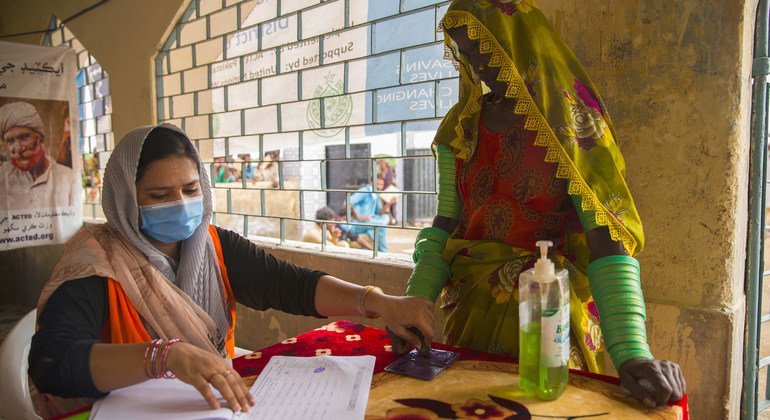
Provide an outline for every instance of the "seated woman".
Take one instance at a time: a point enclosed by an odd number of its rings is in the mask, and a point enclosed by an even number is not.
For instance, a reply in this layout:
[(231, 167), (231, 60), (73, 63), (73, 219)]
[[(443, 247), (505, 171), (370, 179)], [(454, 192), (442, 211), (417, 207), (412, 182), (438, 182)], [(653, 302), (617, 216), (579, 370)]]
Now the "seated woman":
[(625, 166), (608, 113), (583, 67), (532, 0), (509, 2), (477, 2), (454, 0), (442, 21), (446, 44), (460, 71), (460, 99), (441, 122), (433, 144), (439, 167), (439, 209), (431, 227), (422, 230), (418, 236), (413, 257), (417, 263), (405, 294), (435, 301), (439, 296), (445, 315), (444, 338), (448, 344), (517, 357), (519, 352), (518, 281), (520, 273), (534, 265), (536, 240), (550, 240), (555, 244), (551, 257), (558, 267), (567, 269), (571, 282), (569, 367), (603, 373), (604, 351), (608, 352), (624, 386), (638, 399), (651, 406), (682, 398), (686, 385), (678, 364), (653, 358), (646, 339), (644, 301), (640, 284), (639, 262), (632, 257), (642, 249), (644, 242), (641, 222), (624, 178)]
[(212, 214), (212, 193), (209, 178), (193, 145), (183, 131), (170, 124), (137, 128), (126, 135), (116, 146), (106, 168), (102, 201), (107, 224), (84, 227), (67, 244), (64, 254), (42, 292), (38, 307), (38, 329), (33, 338), (29, 358), (29, 374), (41, 393), (37, 408), (44, 417), (81, 407), (108, 392), (153, 378), (174, 376), (196, 388), (214, 409), (219, 405), (208, 385), (215, 387), (234, 411), (248, 411), (252, 401), (238, 374), (232, 370), (224, 357), (234, 357), (235, 302), (260, 310), (273, 308), (290, 313), (317, 317), (336, 316), (381, 316), (391, 329), (417, 346), (420, 340), (405, 329), (411, 325), (427, 332), (434, 321), (431, 306), (417, 298), (395, 297), (376, 292), (376, 288), (348, 283), (322, 272), (302, 268), (277, 259), (236, 233), (208, 224)]

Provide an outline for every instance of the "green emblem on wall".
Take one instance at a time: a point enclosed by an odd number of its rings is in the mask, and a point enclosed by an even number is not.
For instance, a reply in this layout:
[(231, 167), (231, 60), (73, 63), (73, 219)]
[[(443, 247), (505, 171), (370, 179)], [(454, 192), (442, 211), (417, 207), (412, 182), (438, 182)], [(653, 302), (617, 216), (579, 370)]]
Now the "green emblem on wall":
[[(344, 92), (344, 84), (342, 80), (335, 81), (335, 74), (329, 73), (324, 79), (324, 83), (317, 86), (313, 92), (313, 98), (324, 98), (322, 102), (320, 99), (315, 99), (310, 102), (307, 109), (307, 118), (309, 126), (316, 131), (316, 134), (322, 137), (332, 137), (341, 132), (350, 119), (352, 112), (352, 99), (350, 95), (342, 95)], [(324, 126), (333, 128), (323, 128), (321, 118), (321, 104), (323, 101), (323, 106)]]

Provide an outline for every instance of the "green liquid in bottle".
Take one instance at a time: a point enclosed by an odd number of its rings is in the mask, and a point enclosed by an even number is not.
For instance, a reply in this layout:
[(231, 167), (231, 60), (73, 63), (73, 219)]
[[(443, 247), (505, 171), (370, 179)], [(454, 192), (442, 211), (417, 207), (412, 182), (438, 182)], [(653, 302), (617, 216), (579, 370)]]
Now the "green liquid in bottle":
[(544, 400), (555, 400), (565, 390), (568, 378), (568, 366), (550, 367), (541, 366), (540, 360), (541, 354), (541, 329), (539, 323), (531, 323), (525, 325), (522, 330), (520, 340), (519, 369), (520, 379), (520, 388), (526, 395), (535, 397)]

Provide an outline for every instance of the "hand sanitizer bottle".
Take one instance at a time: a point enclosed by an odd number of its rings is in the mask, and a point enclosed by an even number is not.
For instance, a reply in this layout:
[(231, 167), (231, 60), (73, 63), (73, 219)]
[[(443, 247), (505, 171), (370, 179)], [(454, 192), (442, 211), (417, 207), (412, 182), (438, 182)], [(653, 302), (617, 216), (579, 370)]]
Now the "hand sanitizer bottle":
[(519, 312), (520, 344), (519, 359), (520, 387), (524, 394), (544, 400), (554, 400), (565, 390), (568, 378), (569, 343), (570, 335), (570, 319), (568, 273), (563, 269), (556, 271), (554, 264), (547, 256), (548, 250), (554, 243), (547, 241), (539, 241), (535, 244), (540, 248), (540, 258), (536, 262), (534, 268), (521, 273), (519, 281)]

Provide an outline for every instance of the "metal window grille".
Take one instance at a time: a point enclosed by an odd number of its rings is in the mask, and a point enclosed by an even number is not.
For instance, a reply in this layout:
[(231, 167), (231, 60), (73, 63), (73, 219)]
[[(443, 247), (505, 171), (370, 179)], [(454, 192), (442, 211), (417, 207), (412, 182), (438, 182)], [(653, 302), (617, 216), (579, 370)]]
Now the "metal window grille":
[[(395, 255), (409, 256), (418, 229), (431, 222), (435, 207), (435, 163), (429, 147), (441, 119), (457, 100), (458, 75), (451, 63), (443, 59), (443, 38), (435, 29), (450, 2), (431, 0), (192, 0), (156, 57), (158, 120), (173, 123), (186, 131), (195, 142), (204, 161), (208, 163), (215, 192), (215, 223), (247, 236), (276, 241), (281, 244), (315, 242), (322, 250), (342, 250), (328, 242), (326, 231), (334, 226), (356, 230), (371, 241), (373, 257), (386, 250)], [(362, 197), (382, 205), (395, 198), (391, 217), (354, 220), (353, 208)], [(394, 178), (397, 190), (372, 192), (377, 201), (360, 189), (375, 188), (379, 176)], [(338, 220), (316, 220), (316, 211), (325, 205), (342, 214)]]
[(768, 207), (766, 202), (768, 129), (768, 103), (770, 63), (768, 56), (768, 31), (769, 5), (767, 0), (760, 0), (758, 5), (755, 35), (754, 59), (752, 72), (753, 80), (752, 136), (751, 141), (749, 200), (749, 221), (746, 272), (746, 290), (747, 302), (746, 335), (741, 419), (754, 419), (770, 406), (770, 376), (767, 369), (770, 364), (770, 329), (770, 305), (770, 299), (764, 299), (765, 286), (763, 281), (770, 275), (770, 271), (764, 271), (764, 250), (765, 232), (769, 231), (765, 224), (765, 217)]
[(65, 26), (62, 26), (56, 17), (52, 17), (49, 27), (51, 29), (43, 38), (43, 45), (51, 46), (68, 45), (76, 51), (78, 71), (76, 78), (79, 113), (80, 136), (78, 140), (78, 148), (82, 162), (83, 195), (83, 214), (85, 218), (104, 218), (101, 206), (101, 181), (103, 177), (105, 165), (114, 146), (111, 117), (112, 109), (108, 74), (94, 58)]

